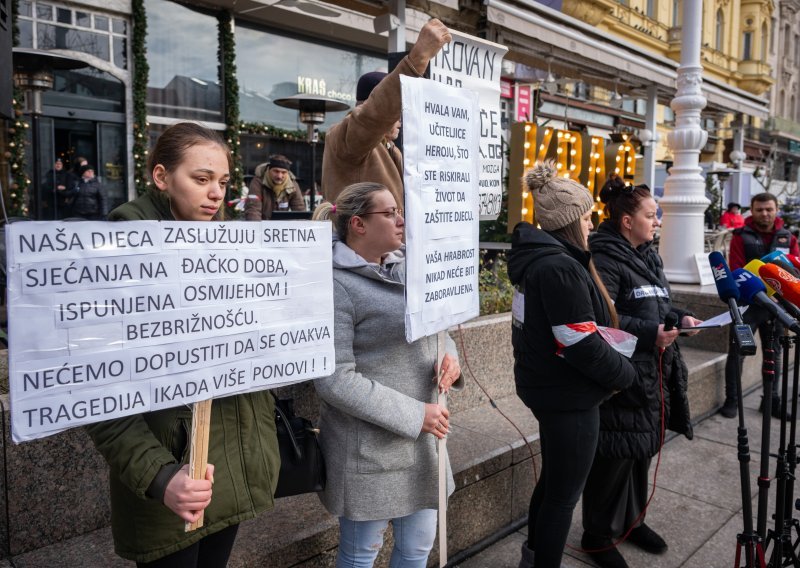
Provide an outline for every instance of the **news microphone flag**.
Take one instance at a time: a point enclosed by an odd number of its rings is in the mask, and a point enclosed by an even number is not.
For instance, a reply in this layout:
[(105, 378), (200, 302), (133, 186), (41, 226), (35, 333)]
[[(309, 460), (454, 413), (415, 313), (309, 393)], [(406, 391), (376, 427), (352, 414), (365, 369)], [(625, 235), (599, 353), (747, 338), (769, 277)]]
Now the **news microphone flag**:
[(732, 299), (737, 301), (740, 297), (739, 290), (734, 279), (722, 254), (718, 251), (714, 251), (709, 254), (709, 261), (719, 297), (726, 302)]
[(714, 251), (709, 254), (709, 261), (719, 297), (728, 304), (729, 309), (733, 323), (733, 342), (739, 355), (744, 356), (756, 354), (756, 345), (750, 327), (743, 323), (737, 302), (740, 296), (739, 290), (723, 256), (719, 251)]

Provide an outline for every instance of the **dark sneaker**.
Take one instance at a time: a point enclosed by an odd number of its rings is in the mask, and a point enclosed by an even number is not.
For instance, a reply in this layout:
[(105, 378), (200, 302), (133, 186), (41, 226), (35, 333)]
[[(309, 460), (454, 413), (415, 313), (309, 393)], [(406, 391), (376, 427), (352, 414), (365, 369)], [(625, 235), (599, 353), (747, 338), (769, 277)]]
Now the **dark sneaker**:
[(738, 413), (738, 404), (736, 399), (726, 398), (723, 405), (720, 409), (719, 413), (725, 418), (735, 418)]
[(627, 540), (633, 544), (646, 551), (653, 554), (662, 554), (667, 551), (668, 546), (665, 540), (643, 522), (640, 526), (632, 530), (629, 535)]
[(611, 539), (595, 536), (589, 533), (584, 533), (581, 542), (581, 547), (592, 559), (600, 568), (629, 568), (624, 558), (613, 544)]

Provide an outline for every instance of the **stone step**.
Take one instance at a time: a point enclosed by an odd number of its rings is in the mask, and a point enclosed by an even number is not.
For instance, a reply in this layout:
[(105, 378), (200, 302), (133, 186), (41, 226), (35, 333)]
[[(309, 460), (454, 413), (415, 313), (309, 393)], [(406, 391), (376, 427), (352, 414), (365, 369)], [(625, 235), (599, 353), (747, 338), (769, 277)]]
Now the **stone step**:
[[(452, 407), (464, 406), (452, 414), (452, 430), (447, 442), (457, 488), (448, 505), (448, 553), (452, 556), (525, 517), (534, 482), (534, 463), (538, 474), (540, 467), (538, 426), (532, 414), (513, 393), (513, 382), (506, 374), (499, 381), (496, 374), (478, 375), (488, 394), (467, 377), (468, 388), (452, 397)], [(333, 566), (338, 536), (337, 521), (324, 510), (314, 494), (278, 500), (275, 510), (242, 524), (229, 566), (306, 567)], [(113, 567), (133, 566), (114, 555), (109, 528), (103, 527), (44, 547), (14, 555), (11, 559), (16, 567), (103, 565)], [(684, 346), (683, 353), (690, 371), (689, 384), (690, 404), (695, 420), (704, 417), (715, 411), (722, 402), (722, 380), (725, 357), (723, 353)], [(751, 389), (760, 382), (757, 358), (747, 358), (745, 369), (745, 390)], [(391, 539), (390, 532), (376, 567), (387, 565)], [(474, 372), (481, 356), (470, 353), (467, 357)], [(438, 542), (428, 564), (433, 567), (438, 561)], [(456, 403), (462, 394), (472, 398), (473, 404)], [(465, 328), (463, 334), (488, 332)], [(490, 395), (498, 409), (489, 404)], [(515, 426), (503, 417), (502, 411)]]

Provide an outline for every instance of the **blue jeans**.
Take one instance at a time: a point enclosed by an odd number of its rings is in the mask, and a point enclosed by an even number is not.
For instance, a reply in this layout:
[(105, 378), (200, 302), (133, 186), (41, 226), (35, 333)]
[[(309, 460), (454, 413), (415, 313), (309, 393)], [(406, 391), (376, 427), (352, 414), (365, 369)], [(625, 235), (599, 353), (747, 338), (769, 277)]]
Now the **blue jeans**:
[[(407, 516), (392, 519), (394, 542), (394, 547), (390, 562), (390, 568), (425, 568), (436, 535), (437, 513), (436, 509), (424, 509)], [(340, 539), (336, 563), (336, 568), (371, 568), (383, 544), (385, 531), (388, 525), (388, 520), (364, 521), (354, 521), (340, 516)]]

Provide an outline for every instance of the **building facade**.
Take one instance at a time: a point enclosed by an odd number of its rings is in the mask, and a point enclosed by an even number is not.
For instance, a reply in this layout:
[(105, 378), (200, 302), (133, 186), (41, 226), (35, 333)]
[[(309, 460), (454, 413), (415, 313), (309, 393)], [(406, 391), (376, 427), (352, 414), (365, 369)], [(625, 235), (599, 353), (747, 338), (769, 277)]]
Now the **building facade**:
[[(669, 103), (674, 96), (681, 41), (681, 0), (485, 0), (393, 1), (388, 4), (377, 0), (270, 0), (194, 0), (183, 4), (167, 0), (85, 0), (74, 2), (19, 0), (17, 47), (61, 53), (87, 64), (83, 69), (56, 71), (54, 87), (43, 94), (36, 139), (37, 176), (33, 176), (30, 150), (24, 162), (31, 178), (46, 179), (57, 156), (69, 165), (80, 155), (95, 164), (114, 204), (124, 202), (142, 189), (143, 151), (137, 149), (137, 139), (154, 139), (167, 125), (180, 120), (199, 120), (236, 138), (242, 174), (248, 174), (271, 153), (284, 153), (293, 161), (302, 187), (311, 186), (311, 148), (296, 112), (274, 105), (274, 100), (299, 93), (323, 95), (352, 105), (358, 75), (369, 70), (387, 70), (387, 53), (406, 46), (428, 18), (435, 15), (454, 28), (501, 43), (511, 48), (504, 64), (506, 88), (502, 106), (506, 126), (525, 118), (606, 138), (622, 133), (632, 138), (644, 158), (636, 175), (648, 182), (654, 177), (644, 164), (671, 160), (665, 140), (675, 121)], [(733, 147), (735, 124), (763, 127), (770, 114), (766, 95), (774, 81), (771, 67), (780, 60), (773, 55), (772, 28), (786, 21), (770, 0), (717, 0), (702, 4), (704, 91), (709, 103), (701, 118), (710, 135), (702, 159), (722, 161)], [(52, 219), (52, 212), (44, 211), (47, 187), (29, 188), (30, 216)], [(236, 92), (225, 87), (225, 51), (234, 49)], [(782, 95), (771, 92), (788, 110), (796, 99), (793, 81), (780, 81)], [(748, 158), (754, 161), (769, 153), (750, 133), (745, 144)], [(146, 90), (136, 89), (137, 71), (145, 63), (149, 68)], [(145, 97), (146, 121), (143, 129), (134, 111), (139, 98)], [(332, 112), (318, 128), (324, 143), (324, 131), (344, 115)], [(144, 48), (136, 48), (134, 31), (147, 26)], [(0, 164), (0, 175), (12, 178), (12, 163)], [(789, 43), (796, 47), (797, 21), (794, 17)], [(234, 46), (225, 45), (225, 31), (231, 32)], [(6, 134), (0, 145), (9, 145)]]

